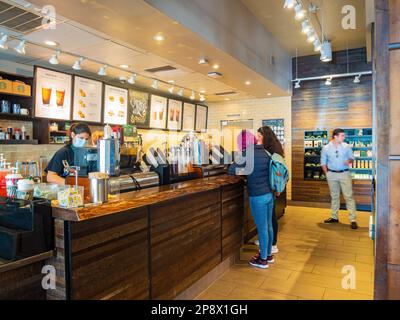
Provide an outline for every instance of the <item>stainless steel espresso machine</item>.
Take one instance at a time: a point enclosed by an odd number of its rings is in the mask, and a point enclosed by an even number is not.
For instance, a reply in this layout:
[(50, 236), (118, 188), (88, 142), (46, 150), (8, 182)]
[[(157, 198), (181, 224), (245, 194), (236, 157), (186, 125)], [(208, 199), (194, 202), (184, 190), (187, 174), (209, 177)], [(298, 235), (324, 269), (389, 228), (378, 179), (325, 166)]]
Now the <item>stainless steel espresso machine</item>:
[(113, 129), (107, 124), (104, 129), (104, 138), (100, 139), (97, 144), (97, 148), (84, 148), (75, 154), (75, 165), (80, 167), (79, 177), (88, 177), (91, 172), (99, 172), (106, 173), (110, 176), (109, 183), (109, 191), (112, 193), (122, 193), (139, 190), (160, 185), (160, 179), (156, 172), (150, 172), (146, 173), (141, 171), (139, 163), (141, 159), (142, 141), (141, 136), (137, 134), (136, 130), (133, 130), (133, 135), (129, 134), (126, 138), (121, 127), (116, 127)]

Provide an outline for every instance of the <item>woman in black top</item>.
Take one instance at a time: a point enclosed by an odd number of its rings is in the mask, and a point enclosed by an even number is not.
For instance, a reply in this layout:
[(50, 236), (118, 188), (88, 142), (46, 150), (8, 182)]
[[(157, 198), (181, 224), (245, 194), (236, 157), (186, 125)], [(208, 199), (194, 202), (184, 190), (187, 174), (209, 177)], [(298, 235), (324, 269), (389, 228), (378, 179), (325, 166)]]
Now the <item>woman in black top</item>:
[(87, 143), (91, 136), (91, 132), (90, 128), (87, 124), (83, 123), (78, 123), (71, 126), (70, 131), (70, 139), (69, 144), (60, 149), (53, 157), (45, 170), (47, 174), (47, 180), (49, 183), (53, 183), (61, 185), (65, 185), (65, 181), (66, 175), (64, 169), (63, 161), (66, 160), (70, 166), (74, 166), (74, 153), (76, 149), (85, 147)]

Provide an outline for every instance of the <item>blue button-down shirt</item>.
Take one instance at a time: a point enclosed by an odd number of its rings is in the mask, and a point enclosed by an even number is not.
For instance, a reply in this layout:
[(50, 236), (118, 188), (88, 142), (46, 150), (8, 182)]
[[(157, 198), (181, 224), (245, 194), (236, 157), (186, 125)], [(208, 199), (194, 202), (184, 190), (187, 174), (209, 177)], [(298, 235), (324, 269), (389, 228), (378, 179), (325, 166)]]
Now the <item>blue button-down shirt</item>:
[(336, 147), (334, 143), (330, 142), (329, 144), (324, 147), (321, 156), (321, 166), (327, 166), (329, 170), (338, 171), (349, 170), (349, 165), (344, 162), (350, 160), (354, 160), (353, 150), (352, 150), (351, 146), (345, 143), (342, 143)]

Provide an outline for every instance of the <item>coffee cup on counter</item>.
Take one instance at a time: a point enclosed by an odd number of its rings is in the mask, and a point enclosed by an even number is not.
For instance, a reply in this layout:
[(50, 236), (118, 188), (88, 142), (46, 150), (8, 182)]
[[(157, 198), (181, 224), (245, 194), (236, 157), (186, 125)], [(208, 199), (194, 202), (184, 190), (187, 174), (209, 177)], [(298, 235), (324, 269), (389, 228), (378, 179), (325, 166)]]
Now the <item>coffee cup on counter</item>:
[(35, 183), (31, 180), (25, 179), (21, 179), (23, 180), (19, 180), (17, 184), (17, 188), (16, 197), (21, 200), (25, 200), (30, 201), (33, 199), (34, 189)]
[(5, 178), (6, 180), (7, 196), (11, 198), (15, 198), (17, 194), (18, 184), (19, 181), (23, 179), (22, 175), (17, 173), (11, 173), (13, 174), (8, 174)]

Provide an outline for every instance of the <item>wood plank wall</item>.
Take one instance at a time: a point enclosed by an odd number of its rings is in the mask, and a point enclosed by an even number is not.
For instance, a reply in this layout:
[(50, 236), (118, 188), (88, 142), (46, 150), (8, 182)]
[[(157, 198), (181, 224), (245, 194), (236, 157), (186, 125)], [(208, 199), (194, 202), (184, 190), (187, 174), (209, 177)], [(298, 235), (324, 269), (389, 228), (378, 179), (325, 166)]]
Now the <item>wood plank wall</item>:
[[(330, 202), (329, 188), (326, 181), (304, 181), (304, 132), (319, 129), (328, 129), (330, 135), (335, 128), (372, 128), (372, 76), (363, 76), (360, 84), (353, 84), (354, 78), (333, 79), (332, 86), (326, 86), (322, 80), (301, 82), (301, 89), (293, 89), (292, 106), (292, 200), (304, 202)], [(302, 57), (298, 57), (298, 78), (318, 76), (343, 73), (347, 73), (347, 51), (342, 51), (333, 53), (333, 61), (329, 63), (321, 63), (319, 55)], [(349, 72), (370, 71), (373, 66), (367, 62), (366, 48), (349, 50)], [(371, 203), (371, 183), (356, 181), (354, 190), (358, 204), (367, 205)], [(296, 59), (293, 59), (293, 74), (296, 75)]]
[[(377, 164), (377, 189), (376, 202), (377, 212), (375, 278), (375, 299), (400, 299), (400, 199), (398, 195), (400, 188), (400, 105), (400, 87), (400, 2), (396, 0), (375, 0), (376, 25), (374, 57), (374, 68), (376, 72), (375, 86), (376, 98), (376, 125), (380, 133), (377, 137), (378, 141)], [(395, 44), (397, 45), (397, 49), (389, 50)]]

